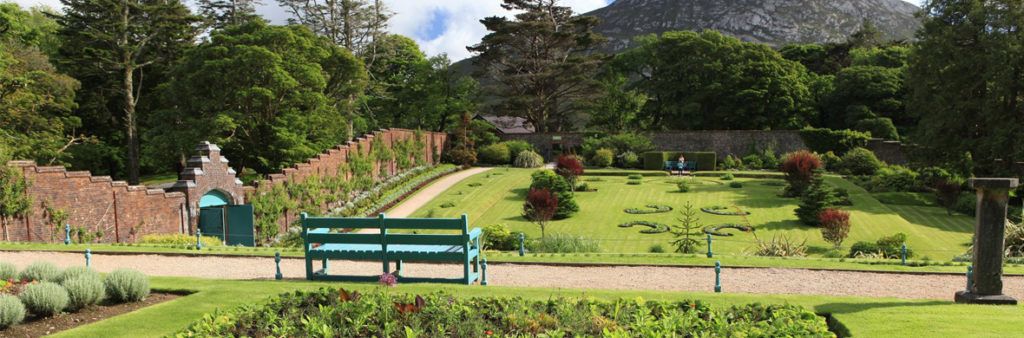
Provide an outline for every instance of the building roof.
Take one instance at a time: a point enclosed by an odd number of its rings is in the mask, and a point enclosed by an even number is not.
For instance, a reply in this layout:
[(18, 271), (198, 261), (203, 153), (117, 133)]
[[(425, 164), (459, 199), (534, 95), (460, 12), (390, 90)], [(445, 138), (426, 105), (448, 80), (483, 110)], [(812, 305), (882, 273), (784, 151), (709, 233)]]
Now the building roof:
[(510, 116), (485, 116), (477, 114), (474, 118), (483, 120), (491, 124), (500, 132), (504, 134), (525, 134), (534, 133), (535, 129), (525, 118)]

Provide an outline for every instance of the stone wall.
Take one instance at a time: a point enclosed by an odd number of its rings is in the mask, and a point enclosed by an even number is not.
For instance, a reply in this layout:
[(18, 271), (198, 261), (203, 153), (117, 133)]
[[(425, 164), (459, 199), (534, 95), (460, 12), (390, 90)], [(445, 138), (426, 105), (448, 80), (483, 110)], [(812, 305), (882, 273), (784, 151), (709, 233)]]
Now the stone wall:
[(108, 176), (92, 176), (88, 171), (68, 171), (63, 167), (38, 166), (34, 161), (11, 161), (8, 165), (20, 168), (31, 185), (29, 192), (34, 201), (29, 216), (9, 222), (4, 234), (4, 240), (19, 241), (62, 242), (64, 238), (63, 224), (51, 224), (49, 210), (61, 210), (69, 214), (67, 222), (73, 226), (83, 228), (92, 234), (102, 232), (103, 236), (96, 241), (105, 243), (132, 241), (146, 234), (159, 233), (179, 233), (185, 230), (187, 222), (185, 211), (186, 194), (178, 192), (166, 192), (161, 189), (149, 189), (144, 186), (133, 186), (121, 181), (114, 181)]

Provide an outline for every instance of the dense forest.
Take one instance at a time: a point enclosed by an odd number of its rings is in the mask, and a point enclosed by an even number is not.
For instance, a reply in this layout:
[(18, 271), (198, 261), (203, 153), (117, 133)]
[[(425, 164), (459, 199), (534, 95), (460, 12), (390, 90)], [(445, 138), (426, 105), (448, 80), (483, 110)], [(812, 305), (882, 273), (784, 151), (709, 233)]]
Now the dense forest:
[(63, 0), (61, 10), (0, 5), (0, 160), (31, 159), (43, 164), (64, 165), (138, 183), (141, 177), (181, 168), (198, 140), (216, 142), (243, 176), (273, 172), (371, 129), (391, 127), (453, 132), (465, 112), (522, 116), (540, 131), (590, 131), (605, 135), (658, 130), (765, 130), (819, 128), (868, 132), (873, 136), (918, 145), (913, 157), (923, 165), (953, 167), (955, 163), (973, 162), (959, 174), (1008, 174), (1009, 168), (994, 159), (1024, 160), (1022, 92), (1024, 85), (1024, 38), (1019, 28), (1024, 22), (1024, 5), (1016, 1), (928, 1), (920, 14), (924, 27), (913, 41), (883, 41), (869, 20), (844, 43), (789, 45), (776, 49), (711, 32), (673, 32), (637, 38), (637, 47), (614, 56), (594, 53), (606, 40), (593, 32), (597, 19), (578, 15), (550, 0), (504, 0), (512, 16), (480, 18), (490, 34), (468, 49), (476, 54), (473, 78), (461, 76), (445, 55), (427, 57), (411, 38), (388, 33), (389, 10), (378, 1), (344, 0), (320, 4), (314, 1), (278, 0), (291, 13), (290, 25), (272, 25), (256, 14), (251, 0), (201, 0), (196, 14), (177, 0), (80, 1)]

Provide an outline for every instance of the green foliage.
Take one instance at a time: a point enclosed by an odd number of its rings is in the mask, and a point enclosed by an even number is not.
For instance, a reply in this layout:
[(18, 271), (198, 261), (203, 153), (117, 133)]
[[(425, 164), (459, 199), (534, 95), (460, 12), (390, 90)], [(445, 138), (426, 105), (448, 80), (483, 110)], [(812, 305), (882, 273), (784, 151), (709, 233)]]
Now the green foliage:
[(23, 216), (30, 211), (33, 201), (32, 196), (28, 194), (28, 190), (31, 184), (24, 176), (20, 169), (16, 167), (11, 167), (6, 165), (6, 153), (3, 144), (0, 144), (0, 162), (4, 162), (0, 167), (0, 220), (5, 230), (5, 239), (9, 235), (7, 232), (9, 218)]
[(819, 155), (823, 163), (825, 168), (831, 171), (838, 172), (841, 168), (841, 158), (831, 151)]
[(127, 302), (136, 302), (142, 300), (150, 293), (149, 278), (137, 270), (124, 268), (119, 268), (108, 274), (104, 280), (104, 284), (106, 293), (113, 301), (122, 303)]
[(90, 267), (82, 266), (71, 266), (64, 270), (52, 281), (61, 285), (64, 281), (83, 276), (92, 277), (102, 279), (102, 275)]
[[(835, 129), (844, 129), (853, 127), (861, 120), (880, 117), (891, 118), (890, 122), (898, 121), (901, 125), (912, 126), (915, 121), (906, 116), (904, 102), (906, 87), (904, 80), (903, 69), (872, 66), (853, 66), (839, 71), (835, 76), (833, 92), (825, 99), (822, 125)], [(873, 137), (883, 138), (889, 135), (872, 133)]]
[(650, 246), (648, 252), (653, 253), (665, 253), (665, 251), (664, 247), (660, 244), (655, 244)]
[(734, 179), (734, 176), (730, 173), (726, 173), (719, 178), (720, 180), (729, 181)]
[(631, 179), (626, 182), (629, 185), (641, 185), (643, 181), (638, 179)]
[(679, 192), (685, 193), (691, 191), (691, 186), (685, 181), (680, 181), (676, 183)]
[(643, 178), (643, 175), (639, 174), (631, 174), (627, 175), (627, 178), (631, 180), (639, 180)]
[(756, 154), (751, 154), (740, 158), (745, 167), (751, 169), (761, 169), (764, 165), (762, 157)]
[(643, 170), (662, 170), (664, 166), (664, 162), (666, 161), (665, 153), (660, 151), (653, 151), (649, 152), (642, 153), (643, 163)]
[(872, 176), (866, 181), (860, 180), (854, 180), (854, 182), (871, 192), (904, 192), (927, 191), (917, 172), (905, 167), (896, 165), (889, 165), (881, 168)]
[(468, 112), (464, 112), (454, 132), (452, 143), (452, 147), (445, 154), (448, 158), (450, 162), (456, 164), (464, 166), (471, 166), (477, 162), (476, 153), (474, 146), (474, 140), (470, 136), (470, 130), (472, 122), (471, 116)]
[(780, 236), (774, 235), (772, 239), (763, 241), (758, 238), (755, 233), (755, 239), (757, 243), (753, 250), (752, 254), (757, 256), (780, 257), (802, 256), (806, 256), (806, 238), (803, 242), (798, 243), (784, 235)]
[(617, 155), (615, 161), (617, 165), (623, 168), (634, 168), (638, 169), (641, 168), (641, 163), (637, 154), (631, 151), (627, 151)]
[(10, 279), (18, 278), (18, 271), (17, 266), (12, 263), (8, 262), (0, 262), (0, 281), (6, 281)]
[(872, 175), (882, 167), (883, 163), (878, 160), (874, 153), (867, 149), (858, 147), (849, 151), (841, 157), (840, 168), (843, 173), (855, 175)]
[(477, 156), (480, 163), (496, 165), (501, 165), (510, 163), (510, 151), (507, 145), (502, 143), (496, 143), (490, 145), (484, 146), (477, 149)]
[[(253, 191), (246, 199), (252, 204), (255, 219), (254, 224), (256, 231), (256, 235), (258, 242), (263, 243), (277, 235), (279, 231), (278, 220), (284, 217), (286, 211), (296, 207), (295, 203), (290, 199), (288, 193), (283, 185), (278, 184), (264, 191)], [(219, 240), (214, 243), (220, 244)], [(339, 175), (344, 175), (344, 173), (339, 173)]]
[[(598, 149), (608, 149), (621, 156), (625, 153), (631, 152), (634, 156), (638, 153), (642, 153), (650, 150), (654, 148), (650, 138), (646, 135), (635, 133), (622, 133), (599, 138), (589, 137), (584, 138), (583, 144), (581, 146), (581, 154), (587, 158), (592, 158)], [(616, 164), (623, 167), (633, 167), (628, 165), (631, 161), (620, 161)]]
[(836, 153), (845, 153), (850, 150), (857, 147), (865, 147), (870, 137), (867, 133), (848, 130), (833, 130), (825, 128), (807, 128), (800, 130), (799, 134), (808, 148), (814, 152), (821, 153), (833, 152)]
[(614, 153), (609, 149), (601, 148), (596, 151), (593, 157), (591, 157), (590, 162), (591, 165), (597, 167), (608, 167), (613, 163)]
[(552, 170), (538, 170), (531, 174), (531, 182), (530, 189), (547, 189), (558, 199), (558, 209), (554, 216), (555, 219), (562, 219), (570, 217), (579, 210), (578, 204), (574, 201), (574, 197), (567, 181)]
[(674, 239), (671, 243), (675, 248), (675, 252), (680, 253), (695, 253), (699, 243), (697, 238), (701, 233), (700, 229), (704, 227), (700, 222), (700, 218), (696, 216), (697, 212), (691, 203), (687, 202), (680, 211), (680, 217), (676, 219), (681, 223), (678, 225), (671, 225), (669, 232), (673, 235)]
[(67, 291), (62, 287), (55, 283), (47, 281), (27, 284), (18, 296), (29, 312), (37, 316), (44, 317), (48, 317), (58, 313), (68, 305), (69, 299)]
[(527, 248), (530, 252), (541, 253), (587, 253), (600, 252), (600, 246), (598, 241), (587, 237), (560, 233), (555, 233), (551, 236), (546, 236), (530, 241)]
[(513, 166), (520, 168), (538, 168), (544, 165), (544, 161), (541, 155), (529, 150), (525, 150), (518, 153), (513, 164)]
[(102, 277), (97, 273), (93, 274), (85, 274), (65, 279), (60, 283), (67, 292), (69, 299), (66, 309), (73, 312), (99, 303), (104, 297), (105, 291)]
[(812, 226), (820, 226), (820, 221), (819, 216), (826, 208), (834, 206), (839, 202), (833, 189), (824, 183), (823, 179), (819, 175), (813, 179), (808, 187), (800, 197), (800, 205), (795, 211), (798, 218), (802, 223)]
[[(849, 257), (867, 257), (889, 259), (899, 259), (902, 255), (901, 251), (902, 245), (906, 243), (907, 235), (903, 233), (898, 233), (890, 236), (884, 236), (879, 239), (875, 243), (863, 241), (858, 242), (851, 246)], [(913, 249), (907, 248), (907, 258), (913, 257)]]
[(650, 98), (639, 90), (628, 88), (626, 77), (619, 74), (607, 74), (600, 79), (604, 90), (604, 95), (593, 104), (596, 106), (588, 121), (588, 127), (595, 127), (610, 133), (617, 133), (627, 130), (646, 129), (639, 117), (643, 107)]
[(19, 279), (26, 279), (30, 281), (34, 280), (37, 281), (47, 281), (49, 282), (56, 281), (62, 270), (54, 264), (46, 261), (36, 261), (23, 269), (18, 276)]
[(24, 318), (26, 309), (22, 302), (16, 296), (7, 294), (0, 294), (0, 330), (16, 325), (22, 322)]
[[(543, 300), (529, 300), (519, 297), (457, 297), (441, 292), (418, 296), (373, 290), (353, 298), (352, 293), (332, 288), (323, 288), (318, 290), (286, 293), (258, 303), (226, 312), (208, 313), (175, 335), (180, 336), (333, 336), (341, 337), (374, 336), (434, 337), (439, 336), (473, 337), (491, 334), (502, 337), (517, 336), (561, 335), (567, 332), (581, 336), (631, 337), (636, 336), (684, 336), (695, 331), (716, 336), (832, 336), (825, 319), (804, 308), (791, 305), (773, 305), (751, 304), (727, 308), (710, 305), (700, 300), (664, 301), (645, 301), (639, 298), (608, 301), (582, 297), (578, 298), (555, 297)], [(395, 304), (403, 305), (416, 310), (399, 311)]]
[(482, 237), (483, 246), (485, 250), (495, 250), (504, 251), (517, 250), (519, 245), (518, 238), (518, 234), (514, 235), (502, 224), (493, 224), (484, 227)]
[(639, 46), (616, 56), (611, 65), (628, 78), (635, 79), (627, 88), (635, 88), (652, 99), (645, 104), (640, 112), (641, 125), (648, 125), (651, 129), (674, 130), (728, 130), (794, 129), (808, 124), (813, 116), (811, 93), (806, 83), (810, 76), (800, 64), (786, 59), (766, 45), (744, 42), (712, 30), (701, 32), (671, 31), (637, 38)]
[(743, 186), (744, 185), (740, 182), (737, 182), (733, 181), (735, 182), (730, 182), (729, 187), (732, 188), (742, 188)]
[(896, 127), (893, 123), (892, 119), (883, 117), (884, 118), (870, 118), (861, 120), (856, 123), (853, 128), (858, 131), (869, 132), (873, 138), (880, 138), (888, 140), (899, 140), (899, 135)]
[(527, 151), (536, 152), (533, 146), (529, 143), (525, 141), (515, 140), (505, 141), (500, 143), (507, 147), (510, 155), (515, 156), (519, 154), (523, 151)]
[[(196, 245), (196, 239), (194, 235), (182, 234), (149, 234), (141, 237), (137, 242), (143, 244), (152, 244), (178, 246), (191, 245)], [(201, 236), (200, 240), (204, 247), (213, 247), (223, 245), (223, 241), (218, 237), (214, 236)], [(250, 203), (255, 205), (257, 202), (253, 199), (247, 199)], [(260, 216), (256, 216), (256, 222), (260, 222)]]

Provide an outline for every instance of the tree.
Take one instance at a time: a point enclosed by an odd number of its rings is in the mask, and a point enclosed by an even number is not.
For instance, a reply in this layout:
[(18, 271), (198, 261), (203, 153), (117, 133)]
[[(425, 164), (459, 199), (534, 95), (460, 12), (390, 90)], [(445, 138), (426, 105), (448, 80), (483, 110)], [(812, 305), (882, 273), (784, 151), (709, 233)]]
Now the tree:
[(628, 130), (641, 130), (647, 128), (638, 117), (649, 97), (637, 89), (627, 89), (627, 79), (620, 74), (614, 74), (606, 77), (601, 83), (603, 87), (604, 95), (597, 100), (587, 125), (592, 127), (596, 127), (608, 133), (617, 133)]
[(918, 33), (918, 42), (912, 51), (908, 65), (908, 83), (910, 90), (908, 106), (910, 114), (920, 119), (919, 127), (915, 130), (914, 139), (922, 146), (920, 159), (927, 164), (944, 165), (954, 163), (967, 151), (974, 159), (974, 175), (1010, 175), (1009, 169), (996, 164), (995, 159), (1024, 160), (1024, 143), (1019, 142), (1024, 119), (1024, 107), (1021, 103), (1024, 87), (1024, 32), (1020, 28), (1024, 23), (1024, 3), (1015, 0), (969, 1), (933, 0), (927, 2), (922, 12), (923, 29)]
[(175, 45), (191, 43), (196, 31), (192, 24), (197, 20), (179, 0), (90, 0), (86, 1), (60, 0), (64, 7), (64, 15), (56, 18), (61, 27), (58, 33), (67, 43), (61, 48), (62, 62), (72, 63), (82, 72), (96, 75), (100, 74), (117, 80), (102, 83), (109, 88), (89, 88), (93, 91), (103, 89), (115, 92), (118, 99), (118, 118), (122, 124), (123, 140), (126, 155), (129, 184), (138, 184), (140, 162), (139, 149), (139, 114), (136, 110), (141, 98), (140, 92), (144, 86), (144, 70), (155, 63), (164, 61), (167, 51), (176, 49)]
[(936, 200), (940, 206), (946, 209), (948, 215), (952, 215), (953, 208), (955, 205), (961, 193), (961, 184), (957, 182), (943, 180), (934, 184), (935, 194)]
[(290, 208), (295, 208), (295, 203), (290, 199), (286, 190), (283, 185), (278, 184), (265, 191), (252, 193), (246, 198), (253, 207), (256, 235), (259, 242), (266, 243), (272, 240), (279, 232), (279, 227), (278, 222)]
[(563, 153), (557, 159), (555, 172), (564, 178), (569, 185), (570, 191), (574, 192), (578, 177), (584, 174), (584, 169), (582, 164), (575, 155)]
[(554, 216), (555, 219), (564, 219), (570, 217), (575, 213), (579, 211), (579, 207), (575, 201), (569, 184), (563, 177), (556, 174), (554, 170), (537, 170), (531, 174), (531, 182), (530, 189), (546, 189), (556, 196), (559, 202), (558, 210)]
[(842, 243), (848, 235), (850, 228), (849, 213), (836, 209), (828, 208), (819, 213), (819, 221), (822, 227), (821, 229), (824, 240), (834, 245), (836, 249), (840, 248)]
[(545, 232), (548, 222), (553, 218), (559, 207), (559, 201), (556, 196), (546, 189), (531, 189), (527, 195), (526, 203), (524, 205), (523, 217), (538, 224), (542, 232), (542, 238), (546, 237)]
[(239, 25), (247, 21), (261, 18), (261, 15), (256, 14), (255, 7), (262, 4), (260, 0), (197, 0), (199, 13), (204, 19), (204, 25), (214, 30), (220, 30), (225, 28), (230, 25)]
[(470, 166), (476, 163), (476, 152), (474, 148), (474, 140), (470, 137), (470, 133), (471, 118), (469, 112), (464, 112), (459, 124), (456, 128), (453, 136), (452, 147), (446, 154), (451, 162), (464, 166)]
[(826, 98), (824, 114), (820, 125), (834, 129), (847, 129), (853, 127), (858, 121), (869, 118), (886, 117), (899, 121), (902, 126), (912, 124), (914, 120), (906, 117), (903, 99), (907, 93), (904, 83), (903, 68), (888, 68), (876, 66), (853, 66), (839, 71), (835, 76), (833, 92)]
[(804, 126), (816, 118), (808, 84), (811, 79), (805, 68), (796, 62), (787, 60), (765, 44), (748, 43), (709, 30), (701, 33), (672, 31), (663, 33), (660, 37), (651, 35), (638, 38), (640, 46), (616, 56), (614, 64), (626, 77), (637, 79), (629, 85), (650, 97), (642, 109), (641, 123), (653, 129), (672, 130), (703, 130), (796, 129)]
[(784, 177), (788, 184), (784, 193), (785, 196), (801, 196), (815, 177), (820, 176), (819, 171), (822, 166), (820, 158), (815, 154), (808, 151), (800, 151), (787, 154), (781, 166), (781, 168), (785, 176)]
[(807, 225), (814, 226), (821, 226), (821, 220), (819, 217), (823, 210), (836, 205), (839, 201), (833, 189), (829, 186), (825, 184), (818, 169), (810, 184), (800, 197), (800, 203), (795, 212), (799, 220)]
[(592, 31), (600, 21), (592, 16), (575, 16), (569, 7), (558, 6), (558, 0), (503, 0), (502, 8), (516, 12), (514, 20), (496, 16), (480, 20), (489, 32), (480, 43), (466, 48), (471, 52), (478, 53), (477, 62), (482, 68), (478, 75), (494, 80), (496, 84), (487, 88), (488, 93), (500, 99), (497, 109), (506, 115), (523, 117), (534, 126), (537, 132), (560, 131), (572, 129), (578, 112), (585, 108), (599, 90), (600, 85), (593, 77), (601, 63), (602, 55), (587, 53), (602, 44), (605, 39)]
[(688, 201), (680, 211), (681, 217), (677, 219), (681, 224), (670, 226), (670, 233), (674, 236), (675, 240), (671, 242), (676, 248), (675, 252), (682, 253), (692, 253), (696, 252), (696, 248), (699, 243), (695, 237), (700, 235), (699, 229), (703, 226), (700, 222), (700, 218), (696, 216), (697, 212), (691, 203)]
[(11, 240), (8, 227), (8, 219), (14, 217), (22, 217), (31, 210), (33, 202), (32, 196), (28, 194), (28, 189), (31, 184), (24, 176), (20, 168), (7, 166), (7, 162), (11, 159), (2, 143), (0, 145), (0, 222), (2, 222), (4, 233), (3, 240), (7, 241)]
[(261, 21), (251, 21), (215, 33), (210, 40), (199, 45), (189, 52), (171, 72), (171, 80), (160, 87), (158, 95), (166, 108), (154, 113), (154, 123), (165, 127), (151, 130), (146, 136), (152, 145), (150, 156), (176, 158), (189, 154), (194, 144), (202, 140), (209, 140), (223, 147), (223, 152), (238, 169), (253, 168), (262, 173), (268, 173), (305, 160), (314, 155), (347, 140), (345, 114), (350, 107), (343, 104), (350, 95), (360, 92), (365, 81), (362, 63), (349, 52), (314, 34), (303, 26), (269, 26)]
[[(392, 14), (380, 0), (375, 0), (371, 3), (363, 0), (278, 0), (279, 4), (287, 9), (292, 16), (288, 21), (292, 24), (298, 24), (305, 25), (316, 34), (326, 37), (335, 44), (343, 47), (358, 56), (377, 55), (373, 49), (373, 42), (383, 36), (387, 29), (387, 22)], [(368, 64), (373, 63), (372, 58)]]

